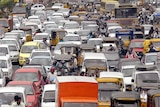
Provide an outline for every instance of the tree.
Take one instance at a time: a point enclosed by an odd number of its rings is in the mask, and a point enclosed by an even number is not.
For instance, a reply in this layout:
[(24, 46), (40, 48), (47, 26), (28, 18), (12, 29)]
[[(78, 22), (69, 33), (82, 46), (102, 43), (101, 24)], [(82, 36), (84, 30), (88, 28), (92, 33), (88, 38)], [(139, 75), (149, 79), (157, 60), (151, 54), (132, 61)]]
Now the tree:
[(9, 13), (11, 12), (14, 5), (14, 0), (0, 0), (0, 10), (3, 18), (4, 17), (8, 17)]

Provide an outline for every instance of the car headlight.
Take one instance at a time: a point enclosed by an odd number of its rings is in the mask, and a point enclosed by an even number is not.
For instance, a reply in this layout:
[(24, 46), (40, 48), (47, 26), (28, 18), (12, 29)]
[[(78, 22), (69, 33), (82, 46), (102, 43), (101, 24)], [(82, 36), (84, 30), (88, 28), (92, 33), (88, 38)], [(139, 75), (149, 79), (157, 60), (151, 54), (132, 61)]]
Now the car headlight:
[(23, 57), (19, 57), (19, 60), (23, 60)]

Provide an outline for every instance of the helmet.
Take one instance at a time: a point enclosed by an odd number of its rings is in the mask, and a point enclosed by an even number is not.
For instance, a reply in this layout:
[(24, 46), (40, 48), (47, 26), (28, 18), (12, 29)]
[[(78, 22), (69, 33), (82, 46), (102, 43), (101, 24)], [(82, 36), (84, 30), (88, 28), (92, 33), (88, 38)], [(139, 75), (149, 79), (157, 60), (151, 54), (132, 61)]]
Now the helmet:
[(55, 67), (51, 67), (50, 71), (55, 71)]

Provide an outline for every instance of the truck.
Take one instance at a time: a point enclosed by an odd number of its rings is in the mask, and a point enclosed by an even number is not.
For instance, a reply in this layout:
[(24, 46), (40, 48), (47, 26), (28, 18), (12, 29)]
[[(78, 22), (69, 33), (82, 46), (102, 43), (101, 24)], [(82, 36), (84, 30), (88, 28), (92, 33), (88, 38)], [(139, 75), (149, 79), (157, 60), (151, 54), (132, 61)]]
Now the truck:
[(54, 107), (98, 107), (98, 84), (96, 80), (92, 77), (74, 76), (60, 76), (56, 78), (56, 89), (55, 98), (56, 106)]

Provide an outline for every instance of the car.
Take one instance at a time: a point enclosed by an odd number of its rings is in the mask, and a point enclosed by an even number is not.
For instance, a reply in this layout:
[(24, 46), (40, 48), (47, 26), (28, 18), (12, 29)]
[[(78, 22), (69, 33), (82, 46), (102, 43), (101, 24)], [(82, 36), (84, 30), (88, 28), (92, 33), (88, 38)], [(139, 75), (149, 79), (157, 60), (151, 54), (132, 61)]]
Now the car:
[(40, 42), (38, 41), (42, 42), (44, 37), (45, 38), (47, 39), (47, 43), (50, 44), (50, 37), (48, 33), (36, 33), (33, 39), (33, 41), (35, 41)]
[(0, 42), (2, 44), (15, 44), (18, 48), (18, 50), (20, 50), (20, 46), (21, 47), (17, 40), (18, 39), (10, 38), (3, 38)]
[(9, 49), (10, 53), (9, 51), (11, 59), (12, 62), (17, 62), (18, 64), (19, 60), (19, 52), (18, 47), (14, 44), (8, 44)]
[(47, 18), (46, 11), (42, 10), (37, 10), (35, 13), (35, 15), (37, 15), (41, 21), (43, 23)]
[(42, 4), (34, 4), (33, 6), (32, 4), (31, 10), (41, 10), (45, 9), (45, 6)]
[(58, 15), (56, 16), (57, 15), (53, 16), (54, 15), (46, 17), (50, 20), (48, 21), (53, 21), (58, 24), (60, 20), (65, 20), (65, 18), (64, 17), (59, 15), (58, 17)]
[(44, 49), (34, 49), (34, 51), (33, 49), (29, 58), (31, 60), (33, 57), (38, 56), (47, 56), (52, 57), (52, 54), (50, 50)]
[(25, 65), (21, 68), (34, 68), (38, 69), (41, 73), (45, 82), (46, 82), (47, 77), (47, 73), (48, 73), (43, 65), (37, 64), (28, 64), (26, 65)]
[(52, 30), (54, 29), (58, 29), (58, 25), (56, 24), (46, 24), (44, 27), (45, 32), (49, 34), (50, 35)]
[(10, 57), (10, 50), (8, 45), (6, 44), (1, 44), (0, 47), (0, 53), (2, 53)]
[(51, 107), (51, 106), (55, 107), (55, 97), (56, 85), (54, 84), (46, 84), (45, 86), (44, 84), (44, 89), (42, 95), (41, 107)]
[(34, 82), (26, 81), (10, 81), (7, 85), (7, 87), (21, 87), (25, 88), (27, 99), (27, 103), (29, 107), (39, 107), (40, 103), (40, 99), (39, 101), (40, 97), (40, 91), (36, 86)]
[(42, 30), (42, 26), (43, 27), (42, 23), (40, 19), (29, 19), (27, 23), (35, 23), (39, 26), (37, 27)]
[(122, 27), (118, 25), (119, 26), (112, 26), (108, 27), (108, 31), (107, 32), (109, 37), (116, 37), (116, 30), (121, 30), (122, 28)]
[(77, 34), (67, 34), (63, 39), (63, 41), (81, 41), (81, 39), (79, 35)]
[(19, 65), (22, 65), (20, 66), (24, 65), (25, 62), (27, 58), (29, 58), (30, 55), (33, 49), (41, 49), (40, 44), (39, 42), (35, 42), (31, 41), (32, 42), (26, 42), (26, 43), (22, 45), (22, 47), (20, 51), (19, 58)]
[(44, 66), (47, 72), (49, 72), (53, 64), (53, 58), (49, 56), (36, 56), (32, 57), (32, 58), (29, 63), (30, 64), (40, 64)]
[(134, 52), (135, 52), (137, 57), (139, 57), (143, 55), (144, 50), (144, 46), (143, 45), (144, 39), (135, 39), (131, 40), (131, 41), (129, 45), (129, 49), (131, 49), (132, 48)]
[(74, 21), (69, 21), (65, 23), (63, 27), (64, 27), (64, 28), (68, 33), (72, 33), (76, 32), (80, 30), (80, 26), (79, 26), (78, 22)]
[(64, 8), (64, 4), (60, 3), (56, 3), (51, 7), (54, 9)]
[(141, 26), (145, 27), (144, 28), (144, 35), (148, 35), (151, 28), (152, 27), (154, 26), (149, 24), (145, 24)]
[(1, 55), (0, 60), (0, 68), (2, 69), (3, 73), (3, 75), (5, 76), (7, 83), (10, 79), (11, 81), (11, 79), (13, 72), (13, 68), (10, 56)]
[(24, 43), (26, 39), (25, 34), (26, 33), (22, 30), (12, 30), (11, 32), (20, 34), (21, 40), (22, 38), (22, 43)]
[(0, 68), (0, 87), (5, 87), (6, 85), (6, 81), (7, 83), (5, 76), (3, 74), (2, 68)]
[(122, 72), (124, 77), (124, 82), (126, 89), (126, 91), (131, 91), (132, 89), (132, 87), (133, 83), (131, 81), (133, 72), (135, 68), (135, 65), (125, 65), (127, 66), (122, 66), (122, 68), (120, 72)]
[(147, 101), (147, 91), (151, 89), (157, 89), (158, 87), (159, 82), (160, 78), (160, 75), (158, 70), (157, 72), (156, 66), (152, 65), (139, 65), (141, 66), (136, 66), (134, 71), (133, 69), (132, 79), (131, 82), (133, 83), (132, 88), (132, 90), (139, 91), (141, 99), (141, 101), (142, 103), (146, 103)]
[(147, 53), (144, 55), (143, 56), (141, 59), (142, 64), (147, 65), (157, 65), (158, 59), (158, 53), (157, 52), (153, 53), (155, 52), (151, 53)]
[(21, 23), (19, 19), (14, 17), (13, 20), (13, 29), (19, 29), (21, 25)]
[(26, 107), (27, 107), (27, 101), (26, 97), (27, 99), (25, 88), (21, 87), (3, 87), (1, 88), (0, 89), (0, 95), (1, 107), (11, 107), (12, 102), (14, 101), (14, 98), (17, 94), (17, 96), (21, 97), (21, 102), (22, 100)]
[(28, 27), (32, 29), (32, 34), (33, 36), (38, 28), (39, 30), (39, 25), (35, 22), (26, 22), (25, 25), (25, 27)]
[(35, 86), (39, 88), (39, 89), (43, 88), (44, 83), (43, 78), (39, 70), (35, 68), (20, 68), (16, 70), (13, 75), (12, 80), (13, 81), (31, 81), (35, 83), (37, 85)]
[(66, 8), (61, 8), (56, 12), (60, 13), (64, 13), (63, 14), (64, 17), (68, 17), (69, 15), (70, 9)]

